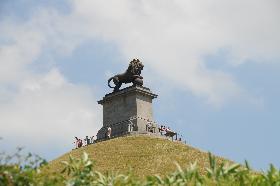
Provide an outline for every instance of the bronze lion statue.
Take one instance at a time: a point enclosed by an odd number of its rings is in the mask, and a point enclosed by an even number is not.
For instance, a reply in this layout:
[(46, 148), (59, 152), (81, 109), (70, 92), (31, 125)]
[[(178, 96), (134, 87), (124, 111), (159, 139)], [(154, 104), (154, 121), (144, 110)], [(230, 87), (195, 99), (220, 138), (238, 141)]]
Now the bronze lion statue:
[[(134, 87), (136, 85), (142, 86), (143, 84), (143, 78), (141, 75), (141, 71), (143, 70), (144, 66), (140, 60), (138, 59), (133, 59), (130, 63), (127, 70), (124, 73), (116, 75), (112, 77), (108, 80), (108, 85), (110, 88), (114, 88), (114, 92), (119, 90), (122, 84), (125, 83), (125, 84), (129, 83), (133, 83)], [(115, 87), (111, 86), (110, 83), (113, 80)]]

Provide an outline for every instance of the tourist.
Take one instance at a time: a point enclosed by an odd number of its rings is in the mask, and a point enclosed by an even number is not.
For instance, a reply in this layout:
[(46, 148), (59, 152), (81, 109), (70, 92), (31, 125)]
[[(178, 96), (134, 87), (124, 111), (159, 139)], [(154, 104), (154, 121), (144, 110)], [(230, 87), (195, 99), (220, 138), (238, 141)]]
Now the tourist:
[(133, 130), (133, 126), (134, 126), (132, 122), (130, 120), (130, 123), (128, 125), (128, 132), (132, 132)]
[(172, 132), (170, 128), (169, 127), (164, 130), (168, 133), (171, 132)]
[(158, 128), (159, 131), (162, 136), (162, 128), (163, 126), (161, 124), (160, 128)]
[(94, 142), (94, 136), (95, 138), (94, 134), (90, 139), (92, 145)]
[(75, 148), (77, 149), (78, 148), (79, 138), (77, 137), (75, 137), (76, 141), (75, 142)]
[(107, 130), (107, 138), (111, 138), (111, 134), (112, 130), (110, 126), (109, 126)]
[(86, 138), (83, 140), (85, 140), (85, 144), (88, 145), (90, 145), (91, 141), (90, 143), (90, 139), (87, 135)]
[(152, 125), (149, 121), (146, 126), (146, 131), (151, 132), (152, 128)]
[(78, 144), (78, 148), (82, 147), (83, 146), (83, 142), (82, 139), (79, 139)]

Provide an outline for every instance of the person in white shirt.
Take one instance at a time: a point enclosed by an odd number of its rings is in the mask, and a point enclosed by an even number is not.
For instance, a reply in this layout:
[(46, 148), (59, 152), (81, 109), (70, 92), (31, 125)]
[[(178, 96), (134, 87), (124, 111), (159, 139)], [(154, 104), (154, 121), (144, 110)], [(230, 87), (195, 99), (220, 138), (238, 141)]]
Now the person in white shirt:
[(111, 134), (112, 130), (111, 127), (108, 127), (107, 132), (107, 137), (110, 138), (111, 138)]

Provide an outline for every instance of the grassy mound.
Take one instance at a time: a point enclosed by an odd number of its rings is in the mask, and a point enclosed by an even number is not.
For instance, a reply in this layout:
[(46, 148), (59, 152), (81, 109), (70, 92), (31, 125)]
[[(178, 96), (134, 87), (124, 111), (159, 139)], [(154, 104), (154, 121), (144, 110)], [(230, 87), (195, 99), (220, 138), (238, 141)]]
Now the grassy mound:
[[(209, 165), (208, 153), (199, 150), (179, 142), (174, 142), (164, 139), (146, 136), (128, 136), (113, 139), (73, 150), (50, 162), (48, 166), (50, 172), (59, 172), (62, 170), (61, 161), (69, 161), (69, 154), (76, 158), (81, 156), (83, 152), (87, 152), (90, 158), (92, 158), (95, 162), (95, 169), (103, 173), (110, 172), (127, 173), (131, 168), (134, 175), (140, 177), (157, 174), (163, 176), (168, 174), (176, 170), (175, 161), (183, 168), (187, 167), (192, 163), (196, 162), (200, 172), (205, 174), (206, 169)], [(215, 157), (218, 163), (227, 162), (231, 162), (219, 157)]]

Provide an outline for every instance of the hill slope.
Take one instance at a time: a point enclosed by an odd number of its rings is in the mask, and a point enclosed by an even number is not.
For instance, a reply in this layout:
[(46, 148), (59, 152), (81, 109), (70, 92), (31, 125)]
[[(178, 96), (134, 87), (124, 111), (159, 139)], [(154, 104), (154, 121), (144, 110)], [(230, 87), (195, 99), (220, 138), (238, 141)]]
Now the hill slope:
[[(62, 168), (60, 162), (63, 161), (68, 160), (70, 154), (74, 157), (80, 157), (83, 152), (87, 152), (92, 159), (95, 160), (95, 169), (103, 173), (114, 171), (112, 172), (126, 173), (131, 168), (133, 169), (133, 173), (137, 176), (142, 177), (155, 174), (161, 175), (165, 175), (177, 169), (175, 163), (176, 162), (183, 167), (187, 167), (191, 163), (197, 162), (199, 169), (202, 173), (205, 172), (205, 167), (209, 167), (208, 154), (199, 150), (179, 142), (174, 142), (164, 139), (146, 136), (128, 136), (113, 139), (73, 150), (54, 160), (49, 163), (49, 171), (54, 172), (59, 172)], [(220, 163), (225, 161), (230, 163), (230, 161), (217, 157), (217, 161)]]

